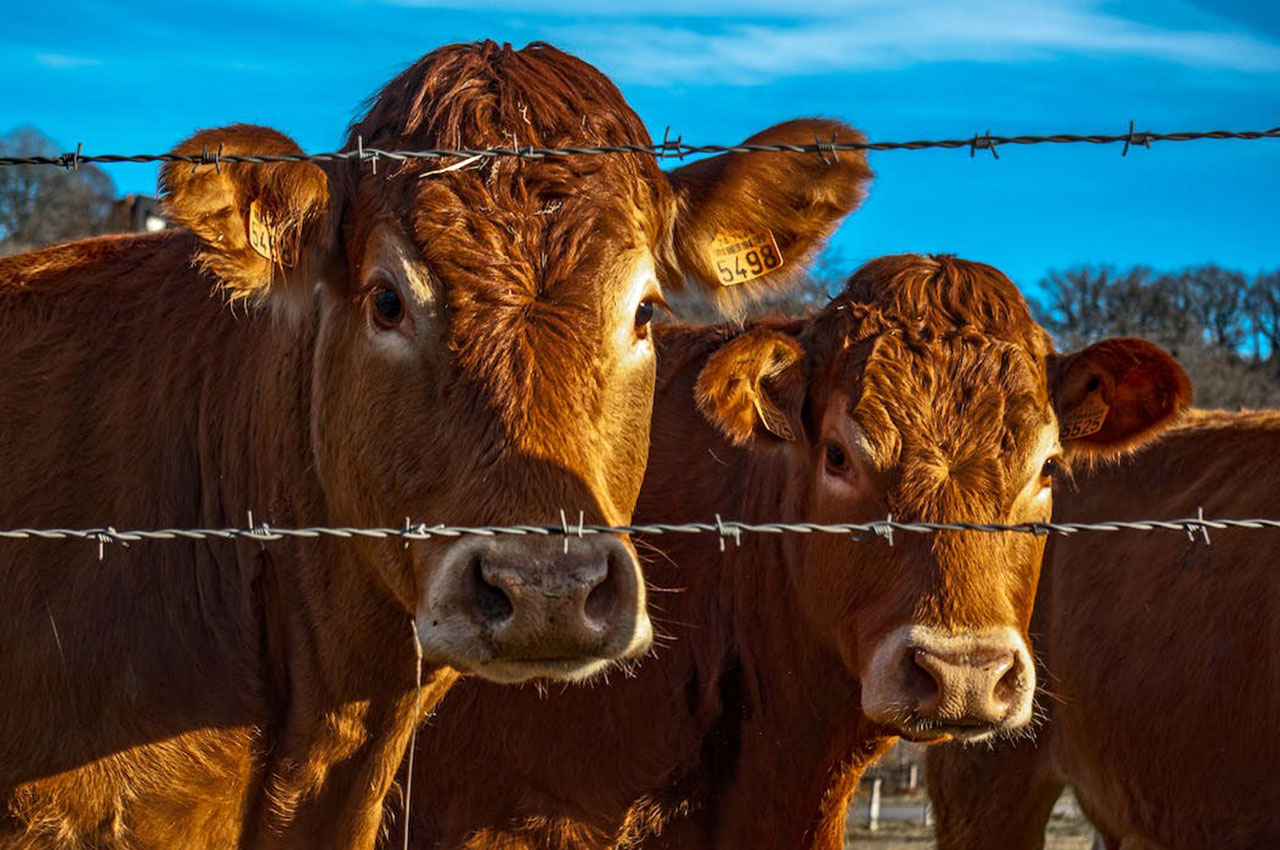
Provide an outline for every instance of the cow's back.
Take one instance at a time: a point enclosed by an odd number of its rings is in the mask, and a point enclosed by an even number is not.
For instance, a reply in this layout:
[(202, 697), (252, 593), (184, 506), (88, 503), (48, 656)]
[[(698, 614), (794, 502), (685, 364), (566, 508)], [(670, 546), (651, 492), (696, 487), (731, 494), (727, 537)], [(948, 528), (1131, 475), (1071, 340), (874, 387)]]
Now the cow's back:
[[(1280, 846), (1280, 788), (1275, 779), (1275, 756), (1280, 746), (1280, 531), (1214, 530), (1208, 536), (1160, 532), (1084, 533), (1055, 545), (1051, 575), (1040, 603), (1049, 603), (1048, 654), (1054, 708), (1050, 740), (1055, 762), (1104, 832), (1139, 834), (1168, 848)], [(1129, 459), (1080, 477), (1079, 492), (1063, 496), (1054, 517), (1061, 521), (1130, 520), (1194, 516), (1244, 518), (1275, 515), (1280, 476), (1270, 463), (1280, 455), (1280, 415), (1199, 413), (1155, 445)]]

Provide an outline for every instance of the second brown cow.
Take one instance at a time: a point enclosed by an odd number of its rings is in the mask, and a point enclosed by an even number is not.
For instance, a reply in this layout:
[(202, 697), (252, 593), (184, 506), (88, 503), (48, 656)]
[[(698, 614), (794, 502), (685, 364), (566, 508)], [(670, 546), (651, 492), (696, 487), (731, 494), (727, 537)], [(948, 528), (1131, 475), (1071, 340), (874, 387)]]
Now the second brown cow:
[[(947, 531), (854, 539), (846, 535), (748, 535), (723, 547), (715, 535), (646, 539), (658, 648), (631, 676), (546, 697), (530, 689), (497, 689), (476, 681), (459, 684), (421, 735), (411, 834), (416, 847), (840, 847), (848, 797), (863, 767), (898, 735), (921, 741), (976, 740), (1019, 729), (1030, 717), (1035, 675), (1026, 638), (1044, 540), (1031, 535)], [(853, 276), (844, 293), (813, 319), (758, 324), (741, 333), (722, 328), (673, 329), (663, 334), (650, 463), (637, 511), (639, 521), (726, 518), (836, 523), (881, 520), (1021, 523), (1049, 519), (1053, 478), (1073, 458), (1099, 458), (1140, 442), (1168, 422), (1188, 399), (1183, 371), (1161, 350), (1137, 340), (1108, 340), (1073, 355), (1057, 355), (1012, 283), (992, 267), (951, 258), (905, 255), (872, 261)]]

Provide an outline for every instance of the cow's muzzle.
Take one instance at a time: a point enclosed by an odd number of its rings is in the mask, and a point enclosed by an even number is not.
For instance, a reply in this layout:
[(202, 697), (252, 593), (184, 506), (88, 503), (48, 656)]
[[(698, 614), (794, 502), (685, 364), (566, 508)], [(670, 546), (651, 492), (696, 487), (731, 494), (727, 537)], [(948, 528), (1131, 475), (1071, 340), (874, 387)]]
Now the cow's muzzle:
[(900, 628), (881, 641), (863, 682), (862, 697), (863, 712), (873, 720), (897, 728), (904, 736), (917, 740), (943, 739), (977, 740), (1022, 727), (1030, 720), (1036, 675), (1025, 640), (1012, 628), (952, 632), (923, 626)]
[(578, 679), (591, 675), (615, 660), (634, 657), (648, 649), (652, 635), (640, 570), (633, 551), (618, 537), (602, 535), (568, 540), (540, 538), (470, 538), (453, 545), (427, 580), (425, 596), (416, 620), (425, 658), (500, 682), (517, 682), (533, 678)]

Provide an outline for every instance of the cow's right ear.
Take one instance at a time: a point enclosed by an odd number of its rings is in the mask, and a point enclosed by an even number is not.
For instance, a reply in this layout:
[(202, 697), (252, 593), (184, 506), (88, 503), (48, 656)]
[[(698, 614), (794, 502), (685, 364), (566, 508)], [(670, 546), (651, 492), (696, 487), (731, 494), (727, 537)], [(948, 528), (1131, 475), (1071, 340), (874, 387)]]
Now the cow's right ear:
[(1191, 402), (1193, 393), (1190, 380), (1180, 365), (1160, 347), (1141, 339), (1112, 338), (1103, 340), (1075, 353), (1053, 358), (1051, 375), (1055, 407), (1060, 427), (1060, 441), (1069, 458), (1095, 460), (1111, 458), (1138, 447), (1166, 430)]
[[(262, 298), (292, 289), (311, 291), (310, 269), (327, 259), (334, 248), (334, 215), (327, 175), (316, 163), (223, 163), (205, 166), (173, 161), (164, 165), (159, 178), (166, 215), (176, 224), (193, 232), (200, 241), (196, 262), (216, 276), (232, 299)], [(288, 137), (270, 128), (248, 125), (236, 125), (200, 132), (176, 147), (174, 153), (187, 155), (214, 154), (259, 154), (276, 155), (301, 153), (301, 149)]]
[[(662, 284), (676, 290), (690, 282), (710, 295), (722, 312), (732, 312), (738, 305), (765, 292), (787, 288), (800, 278), (819, 249), (844, 218), (861, 204), (872, 173), (861, 150), (817, 153), (740, 152), (716, 155), (667, 172), (677, 200), (671, 247), (661, 258)], [(778, 124), (747, 139), (743, 144), (813, 145), (817, 142), (862, 142), (861, 133), (835, 120), (800, 119)]]
[(699, 374), (695, 388), (695, 398), (701, 412), (735, 445), (744, 444), (754, 436), (795, 442), (802, 433), (801, 412), (807, 387), (808, 369), (804, 348), (796, 338), (775, 330), (755, 329), (737, 336), (713, 353)]

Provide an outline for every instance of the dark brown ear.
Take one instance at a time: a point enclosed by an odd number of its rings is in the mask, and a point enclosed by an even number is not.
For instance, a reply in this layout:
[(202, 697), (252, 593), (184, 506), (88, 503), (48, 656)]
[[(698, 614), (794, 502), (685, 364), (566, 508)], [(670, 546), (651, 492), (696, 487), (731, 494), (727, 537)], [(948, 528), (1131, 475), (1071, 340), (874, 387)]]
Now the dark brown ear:
[(1054, 364), (1054, 397), (1062, 444), (1068, 455), (1100, 459), (1110, 457), (1134, 448), (1157, 435), (1171, 424), (1192, 399), (1191, 383), (1181, 366), (1161, 348), (1144, 340), (1121, 338), (1104, 340), (1075, 353), (1057, 358)]
[[(835, 153), (728, 153), (695, 162), (667, 173), (678, 200), (672, 253), (663, 260), (662, 283), (677, 290), (689, 280), (713, 295), (717, 302), (728, 309), (765, 291), (785, 288), (799, 277), (827, 237), (863, 201), (871, 171), (861, 150)], [(747, 139), (745, 143), (812, 145), (816, 142), (861, 142), (864, 136), (839, 121), (800, 118), (774, 126)]]
[[(200, 240), (197, 262), (217, 277), (232, 298), (264, 297), (288, 288), (289, 281), (297, 281), (299, 290), (310, 292), (309, 267), (319, 259), (327, 257), (334, 244), (330, 192), (326, 173), (314, 162), (291, 163), (223, 163), (218, 166), (168, 162), (161, 170), (160, 183), (165, 211), (175, 223), (192, 231)], [(236, 125), (200, 132), (175, 148), (175, 154), (198, 155), (202, 153), (279, 155), (302, 152), (289, 137), (268, 128), (249, 125)]]
[(720, 429), (732, 444), (743, 445), (754, 435), (790, 441), (797, 440), (802, 433), (801, 412), (807, 385), (807, 363), (803, 346), (793, 337), (774, 330), (757, 329), (747, 332), (733, 339), (713, 353), (701, 371), (696, 383), (695, 396), (699, 408), (709, 421)]

